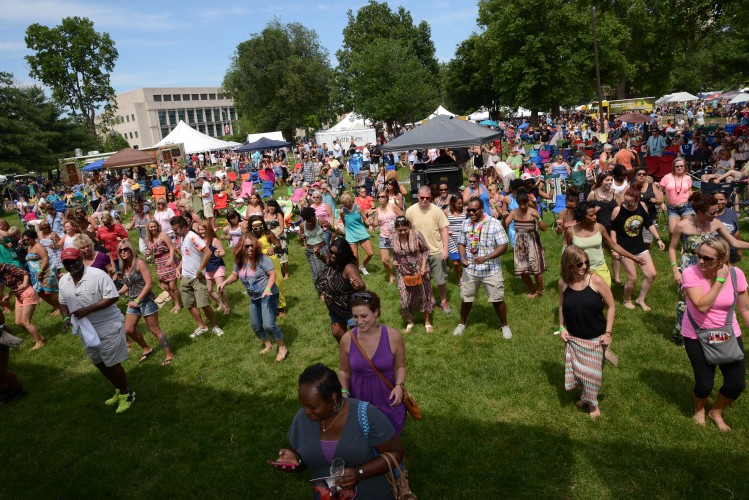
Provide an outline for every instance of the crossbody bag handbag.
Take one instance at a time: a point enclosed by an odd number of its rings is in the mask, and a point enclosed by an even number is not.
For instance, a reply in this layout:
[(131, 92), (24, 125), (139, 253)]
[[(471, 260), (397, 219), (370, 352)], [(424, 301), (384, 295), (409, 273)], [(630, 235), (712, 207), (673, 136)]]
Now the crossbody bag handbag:
[(723, 326), (712, 328), (700, 328), (687, 310), (687, 316), (699, 340), (704, 353), (705, 358), (708, 363), (714, 365), (722, 365), (744, 360), (744, 353), (738, 343), (733, 327), (734, 312), (738, 297), (738, 293), (736, 290), (736, 274), (735, 269), (731, 266), (730, 271), (731, 283), (733, 287), (733, 303), (730, 308)]
[[(423, 418), (420, 408), (416, 402), (403, 385), (403, 403), (405, 406), (407, 411), (414, 419), (419, 420)], [(358, 341), (358, 340), (352, 331), (351, 337), (362, 355), (374, 371), (392, 392), (394, 386), (390, 382), (375, 366)]]
[(11, 334), (8, 328), (4, 325), (0, 325), (0, 345), (17, 350), (20, 346), (24, 340), (23, 339)]

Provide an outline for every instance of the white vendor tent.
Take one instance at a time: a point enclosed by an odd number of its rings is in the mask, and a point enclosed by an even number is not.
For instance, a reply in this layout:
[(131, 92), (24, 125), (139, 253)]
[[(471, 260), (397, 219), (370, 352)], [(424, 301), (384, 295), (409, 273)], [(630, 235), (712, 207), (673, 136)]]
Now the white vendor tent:
[(183, 144), (185, 153), (189, 154), (235, 147), (240, 144), (236, 142), (224, 141), (204, 134), (192, 128), (183, 121), (181, 119), (179, 123), (162, 141), (147, 149), (152, 149), (173, 144)]
[(335, 139), (346, 148), (352, 139), (357, 146), (363, 146), (368, 143), (373, 144), (376, 142), (376, 133), (375, 129), (371, 127), (371, 122), (358, 115), (353, 112), (350, 112), (334, 126), (326, 130), (315, 133), (315, 136), (317, 144), (327, 143), (330, 147)]
[(436, 116), (443, 116), (455, 117), (456, 115), (446, 109), (441, 105), (440, 105), (436, 110), (421, 122), (434, 118)]
[(687, 92), (678, 92), (668, 96), (663, 102), (666, 103), (676, 103), (693, 101), (698, 100), (698, 97), (691, 94)]
[(266, 132), (262, 133), (248, 134), (247, 139), (247, 143), (253, 143), (261, 139), (261, 138), (265, 138), (274, 140), (279, 141), (285, 141), (285, 140), (281, 131), (275, 131), (273, 132)]
[(468, 120), (475, 121), (477, 122), (489, 119), (490, 115), (489, 111), (485, 108), (481, 108), (475, 112), (467, 116)]

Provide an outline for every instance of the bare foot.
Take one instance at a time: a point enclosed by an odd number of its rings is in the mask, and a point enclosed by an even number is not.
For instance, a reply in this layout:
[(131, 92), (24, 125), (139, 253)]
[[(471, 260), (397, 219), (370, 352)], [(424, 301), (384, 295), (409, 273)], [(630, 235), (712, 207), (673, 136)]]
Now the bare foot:
[(171, 313), (176, 314), (180, 312), (182, 308), (175, 306), (170, 311)]
[(55, 309), (55, 310), (51, 315), (51, 317), (59, 317), (60, 315), (60, 311), (59, 309)]
[(260, 355), (266, 354), (268, 352), (272, 349), (272, 345), (268, 344), (270, 345), (265, 345), (265, 347), (261, 350), (259, 352)]
[(589, 415), (591, 419), (595, 419), (599, 416), (601, 415), (600, 409), (596, 406), (591, 405), (590, 408)]
[(647, 312), (651, 311), (651, 309), (644, 301), (636, 300), (635, 303), (641, 307), (645, 312)]
[(286, 359), (286, 358), (288, 354), (288, 350), (286, 346), (281, 346), (280, 348), (279, 346), (279, 351), (276, 357), (276, 362), (280, 362)]
[(707, 413), (710, 418), (716, 425), (721, 432), (727, 432), (731, 431), (731, 427), (726, 424), (723, 419), (721, 414), (718, 413), (711, 410)]
[(29, 349), (31, 350), (35, 350), (39, 349), (45, 345), (44, 339), (40, 341), (36, 341), (34, 346)]
[(704, 407), (703, 409), (694, 413), (693, 418), (694, 422), (698, 425), (703, 426), (706, 426), (705, 413)]
[(388, 283), (391, 284), (393, 284), (395, 282), (395, 278), (394, 276), (390, 276), (389, 279)]
[(634, 304), (630, 301), (624, 301), (623, 304), (625, 308), (632, 310), (636, 309), (635, 308)]
[(174, 356), (169, 357), (165, 358), (161, 365), (163, 367), (165, 367), (171, 364), (174, 358)]
[(283, 278), (284, 280), (288, 280), (290, 277), (290, 275), (288, 274), (286, 275), (284, 275)]
[(529, 293), (525, 296), (529, 299), (533, 299), (537, 298), (537, 294), (535, 293)]

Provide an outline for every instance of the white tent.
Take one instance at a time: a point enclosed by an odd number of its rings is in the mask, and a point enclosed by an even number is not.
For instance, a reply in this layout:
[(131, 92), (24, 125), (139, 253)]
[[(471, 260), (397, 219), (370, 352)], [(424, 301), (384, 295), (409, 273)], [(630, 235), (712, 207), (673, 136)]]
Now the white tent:
[(668, 102), (669, 98), (674, 94), (668, 94), (661, 97), (655, 101), (656, 104), (660, 104), (663, 103)]
[(743, 92), (732, 98), (729, 102), (729, 104), (733, 104), (746, 102), (749, 101), (749, 93), (745, 92)]
[(240, 145), (238, 143), (229, 141), (225, 141), (211, 137), (196, 130), (187, 125), (184, 121), (180, 120), (179, 124), (163, 139), (148, 150), (155, 148), (172, 144), (183, 144), (185, 153), (188, 154), (229, 148)]
[(275, 131), (273, 132), (266, 132), (262, 133), (248, 134), (247, 138), (247, 142), (253, 143), (264, 137), (269, 139), (281, 141), (285, 141), (285, 140), (281, 131)]
[(435, 116), (444, 115), (453, 117), (457, 116), (455, 114), (447, 110), (441, 105), (435, 110), (435, 111), (426, 118), (424, 119), (426, 120), (434, 118)]
[(469, 115), (468, 116), (468, 120), (475, 121), (481, 121), (489, 119), (490, 117), (489, 111), (484, 108), (480, 108), (480, 109), (473, 113)]
[(371, 122), (356, 114), (352, 111), (345, 116), (334, 126), (326, 130), (315, 133), (316, 142), (319, 144), (327, 143), (330, 147), (334, 140), (346, 147), (350, 144), (352, 138), (357, 146), (363, 146), (368, 143), (373, 144), (376, 142), (376, 133), (375, 129), (371, 127)]
[(675, 103), (693, 101), (698, 100), (698, 97), (691, 94), (687, 92), (676, 92), (678, 93), (671, 94), (662, 102), (669, 103)]

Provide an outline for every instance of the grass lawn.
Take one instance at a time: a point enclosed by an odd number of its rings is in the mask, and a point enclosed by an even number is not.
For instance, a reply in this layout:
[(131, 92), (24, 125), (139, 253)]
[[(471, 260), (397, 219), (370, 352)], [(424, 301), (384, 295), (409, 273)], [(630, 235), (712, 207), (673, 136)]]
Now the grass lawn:
[[(654, 251), (658, 277), (648, 299), (653, 312), (629, 311), (621, 305), (622, 286), (613, 285), (617, 306), (613, 349), (622, 359), (619, 368), (605, 367), (600, 419), (593, 421), (575, 408), (576, 394), (563, 391), (563, 342), (551, 333), (557, 329), (559, 238), (551, 230), (542, 236), (550, 264), (543, 298), (528, 301), (524, 284), (513, 276), (511, 252), (502, 257), (509, 319), (515, 338), (503, 341), (494, 313), (481, 291), (462, 337), (452, 337), (458, 314), (434, 313), (435, 334), (427, 335), (420, 324), (407, 337), (407, 384), (426, 416), (419, 423), (409, 419), (403, 435), (412, 488), (423, 499), (549, 497), (560, 498), (748, 498), (749, 488), (746, 473), (749, 462), (749, 405), (746, 396), (725, 413), (735, 431), (722, 435), (713, 424), (700, 428), (691, 422), (691, 369), (684, 350), (666, 341), (672, 330), (676, 295), (665, 252)], [(170, 338), (177, 357), (170, 367), (161, 368), (161, 351), (139, 365), (140, 349), (135, 345), (125, 366), (137, 398), (131, 410), (119, 416), (103, 404), (114, 390), (89, 362), (78, 339), (61, 330), (61, 318), (51, 318), (49, 305), (40, 304), (33, 319), (48, 342), (42, 350), (30, 352), (31, 340), (11, 355), (11, 365), (30, 394), (26, 399), (0, 408), (3, 426), (1, 498), (151, 498), (163, 497), (310, 498), (309, 474), (285, 475), (266, 464), (286, 442), (286, 432), (298, 407), (296, 379), (305, 366), (320, 361), (337, 368), (337, 346), (330, 333), (328, 314), (313, 288), (304, 255), (296, 237), (290, 240), (292, 278), (284, 283), (289, 314), (278, 322), (291, 349), (287, 361), (276, 363), (273, 354), (258, 356), (259, 344), (249, 326), (247, 299), (240, 284), (230, 286), (231, 316), (218, 318), (227, 335), (188, 338), (195, 325), (186, 310), (175, 316), (162, 309), (160, 322)], [(387, 285), (378, 255), (370, 263), (367, 287), (383, 295), (383, 322), (402, 329), (397, 288)], [(454, 310), (459, 307), (459, 290), (451, 273), (448, 295)]]

